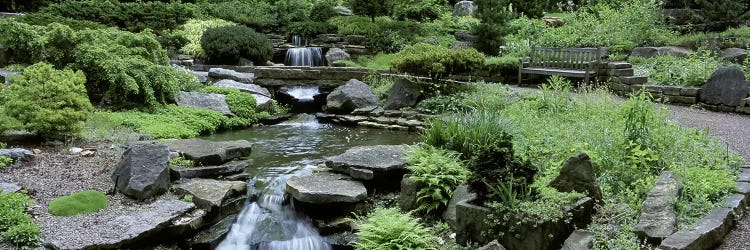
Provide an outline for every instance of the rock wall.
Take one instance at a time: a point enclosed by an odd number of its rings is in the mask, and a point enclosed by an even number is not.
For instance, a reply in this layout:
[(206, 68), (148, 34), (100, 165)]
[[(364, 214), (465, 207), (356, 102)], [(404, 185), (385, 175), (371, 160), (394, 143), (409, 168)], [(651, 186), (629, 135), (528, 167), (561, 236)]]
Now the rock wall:
[[(367, 39), (365, 36), (353, 35), (327, 34), (321, 34), (314, 38), (309, 40), (307, 47), (322, 47), (324, 55), (329, 49), (334, 48), (342, 49), (354, 59), (362, 55), (370, 55), (371, 51), (366, 47)], [(296, 47), (284, 36), (275, 34), (267, 34), (266, 36), (271, 40), (274, 50), (273, 62), (283, 63), (287, 49)]]

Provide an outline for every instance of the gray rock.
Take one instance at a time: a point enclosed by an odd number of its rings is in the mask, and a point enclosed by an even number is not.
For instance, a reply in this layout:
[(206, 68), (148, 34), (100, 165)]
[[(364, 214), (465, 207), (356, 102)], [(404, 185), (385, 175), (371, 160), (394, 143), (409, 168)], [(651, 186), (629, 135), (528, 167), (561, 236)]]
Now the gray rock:
[(272, 99), (266, 96), (257, 94), (252, 94), (252, 95), (255, 99), (256, 105), (256, 109), (263, 110), (264, 110), (268, 109), (271, 104)]
[(734, 63), (742, 64), (745, 60), (746, 59), (748, 54), (748, 50), (739, 48), (728, 48), (721, 51), (721, 59)]
[(688, 55), (691, 51), (686, 48), (670, 46), (664, 47), (637, 47), (633, 49), (630, 56), (633, 57), (638, 57), (649, 58), (664, 55), (670, 55), (678, 57), (684, 57)]
[(11, 193), (17, 192), (21, 190), (23, 188), (17, 184), (16, 183), (0, 182), (0, 194)]
[(487, 208), (471, 204), (469, 200), (462, 200), (457, 203), (456, 208), (456, 226), (454, 231), (456, 232), (456, 241), (463, 244), (469, 242), (487, 242), (482, 233), (488, 227), (485, 223), (485, 219), (490, 212), (491, 211)]
[(189, 179), (191, 180), (179, 184), (176, 186), (178, 194), (189, 194), (193, 196), (192, 201), (198, 208), (210, 211), (221, 206), (224, 201), (232, 197), (242, 194), (244, 194), (247, 189), (246, 183), (241, 181), (222, 181), (210, 179)]
[(353, 12), (348, 8), (344, 6), (340, 5), (339, 5), (335, 7), (334, 8), (339, 15), (345, 16), (349, 16), (353, 15)]
[(501, 245), (497, 240), (494, 240), (484, 246), (477, 249), (478, 250), (506, 250), (506, 248)]
[(664, 171), (657, 180), (653, 188), (647, 196), (642, 206), (642, 210), (638, 219), (638, 223), (635, 227), (635, 232), (640, 238), (645, 238), (649, 241), (657, 244), (676, 231), (677, 215), (672, 203), (673, 201), (678, 199), (681, 187), (678, 181), (674, 178), (674, 174), (670, 171)]
[(223, 164), (234, 159), (250, 156), (252, 144), (245, 140), (215, 142), (201, 139), (186, 139), (184, 140), (175, 140), (168, 143), (170, 150), (178, 152), (187, 159), (195, 161), (198, 164), (205, 166), (214, 166)]
[(600, 201), (602, 198), (602, 193), (600, 188), (596, 182), (596, 178), (593, 166), (588, 155), (583, 153), (566, 160), (560, 170), (560, 174), (550, 183), (550, 186), (555, 188), (561, 192), (567, 192), (574, 191), (588, 194), (588, 196)]
[(8, 86), (12, 83), (11, 78), (16, 76), (20, 76), (22, 73), (23, 72), (8, 71), (1, 69), (0, 70), (0, 82), (4, 83), (5, 86)]
[(35, 154), (31, 151), (26, 149), (20, 148), (11, 148), (7, 149), (0, 149), (0, 156), (8, 157), (13, 159), (15, 161), (29, 161), (33, 159)]
[(696, 223), (694, 229), (682, 229), (666, 238), (662, 242), (658, 249), (667, 250), (700, 249), (712, 249), (720, 244), (725, 235), (729, 232), (732, 227), (735, 219), (731, 208), (716, 208), (709, 214)]
[(458, 202), (464, 200), (471, 200), (476, 199), (476, 194), (470, 192), (468, 185), (459, 185), (454, 191), (450, 201), (449, 202), (444, 213), (442, 214), (443, 218), (450, 227), (455, 230), (456, 228), (456, 211)]
[(401, 189), (399, 195), (399, 206), (402, 211), (410, 211), (415, 209), (418, 207), (417, 198), (417, 193), (420, 188), (414, 181), (410, 179), (410, 175), (405, 175), (401, 181)]
[(542, 17), (541, 20), (545, 22), (547, 26), (552, 27), (559, 27), (564, 25), (565, 23), (564, 19), (563, 19), (559, 17)]
[(233, 80), (229, 79), (225, 79), (215, 83), (214, 86), (235, 89), (245, 92), (253, 94), (260, 95), (267, 97), (271, 97), (270, 92), (265, 88), (255, 84), (251, 84), (243, 83)]
[(712, 73), (706, 84), (702, 87), (700, 97), (701, 102), (713, 105), (723, 105), (733, 107), (739, 105), (741, 100), (747, 97), (750, 90), (750, 83), (747, 82), (745, 78), (744, 73), (740, 67), (736, 66), (727, 67), (721, 68)]
[(180, 91), (176, 99), (177, 105), (180, 106), (194, 108), (200, 108), (212, 110), (219, 112), (226, 115), (234, 116), (229, 107), (226, 101), (226, 96), (221, 94), (212, 94), (197, 92), (188, 92)]
[(197, 234), (189, 241), (190, 249), (197, 250), (204, 250), (216, 249), (221, 242), (228, 234), (233, 224), (237, 219), (238, 215), (234, 214), (226, 217), (210, 227), (206, 230)]
[(325, 57), (329, 65), (336, 61), (344, 60), (348, 60), (351, 58), (349, 54), (345, 51), (343, 49), (337, 48), (330, 48), (327, 53), (326, 51)]
[(320, 172), (307, 176), (295, 176), (289, 179), (286, 184), (286, 192), (290, 194), (297, 200), (308, 203), (315, 204), (340, 203), (354, 203), (362, 201), (367, 198), (367, 191), (364, 185), (357, 181), (350, 180), (350, 177), (344, 175), (331, 173)]
[(409, 107), (414, 107), (417, 103), (418, 99), (421, 97), (423, 89), (422, 86), (415, 82), (408, 79), (402, 78), (398, 78), (390, 89), (386, 104), (385, 103), (384, 109), (389, 110), (398, 110), (402, 108)]
[(356, 79), (353, 79), (348, 81), (345, 85), (338, 87), (327, 96), (326, 110), (330, 112), (339, 113), (350, 113), (356, 109), (369, 106), (377, 106), (380, 102), (368, 85)]
[(472, 1), (459, 1), (454, 5), (453, 14), (454, 17), (465, 16), (472, 16), (473, 12), (477, 10), (477, 8)]
[(230, 175), (242, 172), (249, 166), (249, 160), (241, 160), (237, 161), (231, 161), (221, 165), (217, 166), (198, 166), (192, 167), (172, 166), (171, 169), (172, 179), (195, 178), (212, 178), (222, 176)]
[(168, 190), (170, 182), (169, 167), (169, 151), (167, 145), (155, 142), (150, 143), (137, 143), (130, 146), (123, 154), (112, 176), (112, 180), (116, 182), (117, 190), (124, 194), (139, 200), (148, 199), (166, 192)]
[(374, 179), (374, 172), (371, 170), (355, 168), (350, 168), (348, 174), (353, 178), (359, 180), (370, 180)]
[(561, 250), (587, 250), (593, 248), (593, 241), (595, 238), (593, 233), (587, 231), (581, 230), (576, 230), (566, 239)]
[(197, 81), (204, 84), (207, 83), (209, 79), (208, 76), (208, 72), (198, 71), (190, 71), (195, 77)]
[(406, 168), (405, 156), (410, 147), (402, 145), (380, 145), (378, 146), (363, 146), (351, 148), (344, 153), (340, 155), (328, 158), (326, 162), (326, 166), (336, 171), (344, 173), (349, 173), (349, 168), (357, 168), (371, 170), (374, 172), (385, 172), (393, 170), (400, 170)]
[(57, 229), (66, 233), (56, 233), (45, 238), (45, 244), (48, 248), (57, 249), (116, 249), (148, 239), (157, 239), (161, 236), (170, 236), (169, 227), (176, 219), (196, 208), (192, 203), (176, 200), (159, 200), (140, 209), (124, 214), (112, 213), (102, 214), (97, 223), (93, 224), (77, 219), (78, 216), (57, 218), (63, 226)]
[(218, 68), (210, 68), (208, 75), (211, 79), (218, 80), (228, 79), (247, 84), (252, 84), (255, 79), (254, 73), (241, 73), (233, 70)]

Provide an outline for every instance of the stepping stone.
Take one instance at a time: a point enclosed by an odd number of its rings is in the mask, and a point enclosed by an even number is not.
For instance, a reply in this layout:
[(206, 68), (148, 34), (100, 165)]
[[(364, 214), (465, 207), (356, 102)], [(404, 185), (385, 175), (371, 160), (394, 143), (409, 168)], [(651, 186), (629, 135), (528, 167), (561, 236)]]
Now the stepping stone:
[(17, 192), (21, 190), (22, 188), (18, 185), (16, 183), (0, 182), (0, 194), (11, 193)]
[(323, 172), (319, 172), (308, 176), (295, 176), (289, 179), (286, 184), (286, 192), (290, 194), (297, 200), (308, 203), (315, 204), (342, 203), (354, 203), (362, 201), (367, 198), (367, 191), (364, 185), (360, 182), (351, 180), (351, 177), (339, 174)]
[(638, 223), (635, 227), (635, 231), (637, 235), (642, 238), (646, 238), (649, 242), (659, 243), (665, 238), (673, 234), (676, 230), (677, 216), (674, 208), (672, 202), (677, 199), (682, 188), (679, 183), (674, 177), (672, 171), (664, 171), (657, 180), (653, 188), (647, 196), (643, 204), (641, 213), (638, 219)]
[(239, 173), (245, 170), (249, 165), (250, 160), (241, 160), (239, 161), (231, 161), (221, 165), (217, 166), (191, 167), (173, 166), (169, 169), (171, 169), (171, 176), (173, 180), (179, 179), (190, 178), (212, 178), (220, 176), (225, 176), (234, 174)]
[[(409, 148), (403, 145), (381, 145), (379, 146), (368, 146), (354, 147), (348, 150), (343, 154), (328, 158), (326, 162), (326, 166), (336, 171), (363, 178), (365, 180), (372, 180), (379, 173), (394, 171), (404, 170), (406, 166), (405, 156)], [(365, 174), (367, 170), (374, 172), (375, 175)]]
[(186, 139), (184, 140), (175, 140), (168, 143), (170, 150), (180, 153), (184, 157), (204, 166), (213, 166), (220, 165), (237, 158), (250, 156), (252, 144), (245, 140), (215, 142), (201, 139)]
[(209, 211), (214, 208), (220, 207), (224, 201), (239, 194), (244, 194), (247, 189), (246, 183), (241, 181), (223, 181), (208, 179), (190, 179), (189, 181), (176, 185), (177, 193), (184, 194), (189, 194), (193, 196), (192, 201), (199, 208)]

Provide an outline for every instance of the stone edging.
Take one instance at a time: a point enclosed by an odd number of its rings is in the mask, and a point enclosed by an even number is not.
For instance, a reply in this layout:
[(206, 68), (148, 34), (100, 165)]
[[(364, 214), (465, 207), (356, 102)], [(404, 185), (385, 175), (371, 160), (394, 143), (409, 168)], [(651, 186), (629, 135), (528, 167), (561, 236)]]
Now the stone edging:
[(676, 232), (664, 239), (658, 249), (667, 250), (698, 249), (711, 249), (720, 244), (734, 226), (736, 221), (741, 219), (745, 208), (747, 208), (750, 200), (750, 165), (746, 165), (742, 167), (736, 183), (736, 189), (734, 193), (726, 198), (725, 205), (713, 209), (711, 213), (700, 219), (692, 229), (682, 229)]

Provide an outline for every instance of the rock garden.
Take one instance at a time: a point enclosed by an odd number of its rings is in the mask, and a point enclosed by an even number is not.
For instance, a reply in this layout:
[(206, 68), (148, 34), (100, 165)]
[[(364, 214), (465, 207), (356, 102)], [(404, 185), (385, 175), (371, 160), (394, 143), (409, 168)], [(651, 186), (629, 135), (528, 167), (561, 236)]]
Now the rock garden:
[[(750, 63), (748, 59), (750, 5), (739, 1), (552, 1), (488, 0), (466, 1), (424, 0), (200, 0), (196, 1), (34, 0), (0, 2), (0, 235), (0, 249), (500, 249), (744, 249), (750, 191), (749, 147), (745, 130), (750, 112)], [(707, 126), (691, 126), (691, 119)]]

